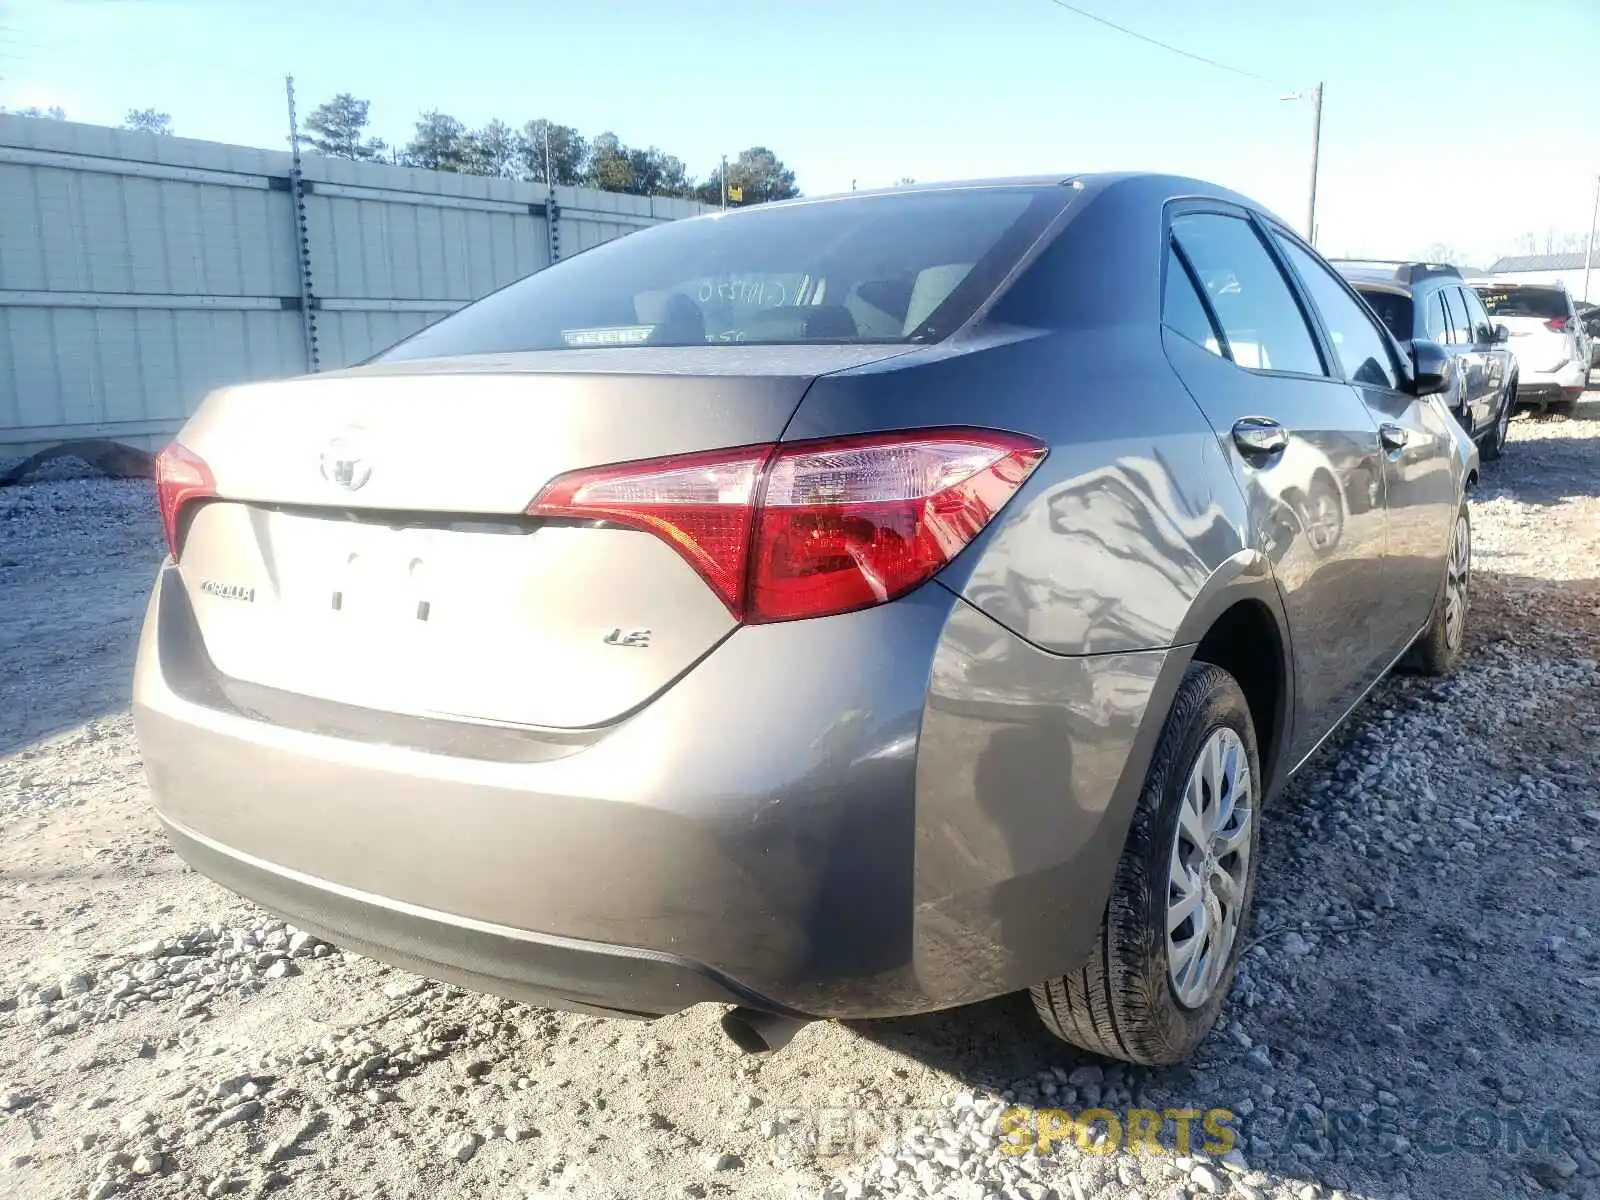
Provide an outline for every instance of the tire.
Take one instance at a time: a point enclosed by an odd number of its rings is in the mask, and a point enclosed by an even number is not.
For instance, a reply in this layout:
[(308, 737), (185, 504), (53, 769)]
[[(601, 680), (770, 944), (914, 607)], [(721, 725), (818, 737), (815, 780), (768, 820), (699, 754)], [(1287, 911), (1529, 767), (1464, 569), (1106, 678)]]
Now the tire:
[[(1189, 667), (1174, 700), (1140, 794), (1093, 952), (1082, 968), (1031, 988), (1033, 1003), (1047, 1029), (1063, 1040), (1099, 1055), (1145, 1065), (1165, 1065), (1185, 1061), (1212, 1028), (1226, 1000), (1245, 941), (1258, 861), (1261, 794), (1257, 739), (1246, 700), (1234, 677), (1218, 666), (1196, 662)], [(1217, 857), (1189, 853), (1179, 840), (1180, 818), (1193, 777), (1203, 773), (1202, 752), (1221, 748), (1225, 757), (1206, 759), (1216, 766), (1235, 763), (1233, 805), (1212, 835), (1237, 848)], [(1202, 899), (1174, 936), (1168, 934), (1169, 905), (1174, 904), (1173, 862), (1199, 862), (1199, 874), (1184, 873), (1190, 895)], [(1213, 944), (1207, 973), (1203, 928), (1223, 933), (1224, 946)], [(1218, 900), (1219, 875), (1227, 875), (1236, 906)], [(1201, 990), (1180, 999), (1180, 977)], [(1215, 816), (1218, 788), (1201, 816)], [(1169, 968), (1172, 962), (1189, 963), (1186, 977)], [(1176, 945), (1197, 947), (1192, 958), (1172, 949)], [(1190, 851), (1198, 848), (1185, 834)], [(1184, 830), (1195, 829), (1193, 816)]]
[(1578, 403), (1575, 399), (1556, 402), (1552, 402), (1547, 405), (1546, 413), (1566, 419), (1575, 417)]
[(1506, 443), (1510, 419), (1515, 406), (1515, 381), (1506, 388), (1493, 428), (1480, 445), (1480, 455), (1483, 462), (1494, 461), (1501, 457)]
[[(1456, 521), (1441, 583), (1427, 627), (1412, 646), (1401, 665), (1409, 673), (1434, 677), (1448, 675), (1455, 667), (1460, 655), (1470, 603), (1471, 536), (1470, 516), (1467, 505), (1463, 502)], [(1459, 603), (1459, 610), (1452, 611), (1452, 592)]]

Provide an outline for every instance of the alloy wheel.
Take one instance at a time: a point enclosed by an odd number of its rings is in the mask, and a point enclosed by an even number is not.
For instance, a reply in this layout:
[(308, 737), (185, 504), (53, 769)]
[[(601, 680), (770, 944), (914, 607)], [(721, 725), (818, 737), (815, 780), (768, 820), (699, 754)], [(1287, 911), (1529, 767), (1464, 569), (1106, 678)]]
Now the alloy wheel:
[(1178, 1002), (1189, 1008), (1201, 1007), (1210, 999), (1229, 961), (1240, 928), (1251, 863), (1251, 824), (1256, 814), (1255, 792), (1245, 745), (1235, 729), (1224, 727), (1213, 730), (1202, 746), (1182, 793), (1169, 867), (1166, 931), (1169, 978)]
[(1464, 629), (1468, 602), (1471, 550), (1470, 527), (1466, 513), (1457, 516), (1448, 560), (1445, 587), (1445, 634), (1447, 644), (1452, 651), (1460, 648)]
[(1323, 488), (1315, 488), (1305, 502), (1301, 517), (1309, 540), (1316, 550), (1325, 552), (1335, 547), (1341, 538), (1343, 521), (1337, 493)]

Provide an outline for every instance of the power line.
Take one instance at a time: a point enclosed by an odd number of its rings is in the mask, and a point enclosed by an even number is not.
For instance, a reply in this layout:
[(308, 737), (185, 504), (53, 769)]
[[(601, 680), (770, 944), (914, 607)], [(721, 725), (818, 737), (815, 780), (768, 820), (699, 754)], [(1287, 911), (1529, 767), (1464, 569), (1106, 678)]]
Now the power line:
[(1116, 23), (1063, 0), (1050, 0), (1057, 6), (1085, 18), (1139, 40), (1192, 60), (1241, 76), (1276, 86), (1284, 86), (1265, 76), (1182, 49)]

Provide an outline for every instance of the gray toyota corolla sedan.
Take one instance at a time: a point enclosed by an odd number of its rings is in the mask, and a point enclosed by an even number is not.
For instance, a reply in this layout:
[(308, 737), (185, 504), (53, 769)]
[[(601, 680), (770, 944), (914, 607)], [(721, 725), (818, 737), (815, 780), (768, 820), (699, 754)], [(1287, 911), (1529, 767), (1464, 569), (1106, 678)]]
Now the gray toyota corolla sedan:
[(1476, 451), (1439, 399), (1451, 366), (1437, 345), (1396, 343), (1346, 284), (1289, 229), (1247, 199), (1190, 179), (1121, 174), (923, 187), (737, 210), (649, 229), (582, 253), (461, 310), (358, 368), (213, 393), (159, 460), (159, 495), (171, 556), (159, 573), (140, 647), (134, 709), (157, 808), (179, 852), (201, 871), (337, 943), (469, 987), (560, 1008), (649, 1017), (706, 1001), (735, 1005), (723, 1023), (742, 1046), (775, 1046), (799, 1019), (915, 1014), (1029, 988), (1047, 1026), (1080, 1047), (1145, 1064), (1183, 1059), (1217, 1018), (1246, 935), (1263, 805), (1395, 663), (1443, 673), (1462, 647), (1471, 551), (1465, 493)]

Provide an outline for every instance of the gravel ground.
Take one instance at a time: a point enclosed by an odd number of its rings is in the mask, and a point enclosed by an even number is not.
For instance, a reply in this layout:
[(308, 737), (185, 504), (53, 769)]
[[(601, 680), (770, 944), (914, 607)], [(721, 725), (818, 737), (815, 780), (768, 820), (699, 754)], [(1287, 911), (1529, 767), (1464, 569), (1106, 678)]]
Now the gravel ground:
[[(1390, 681), (1266, 814), (1255, 934), (1222, 1026), (1190, 1067), (1148, 1072), (1091, 1061), (1043, 1035), (1022, 997), (902, 1022), (810, 1025), (782, 1054), (742, 1057), (720, 1037), (714, 1011), (693, 1011), (646, 1026), (546, 1012), (433, 984), (316, 942), (190, 872), (168, 851), (151, 818), (125, 696), (137, 624), (161, 544), (148, 485), (63, 479), (0, 492), (0, 1153), (0, 1196), (583, 1197), (1160, 1197), (1462, 1197), (1600, 1193), (1600, 875), (1600, 401), (1571, 421), (1518, 419), (1505, 460), (1488, 466), (1474, 504), (1478, 562), (1469, 658), (1450, 681)], [(1140, 1137), (1159, 1121), (1159, 1155)]]

